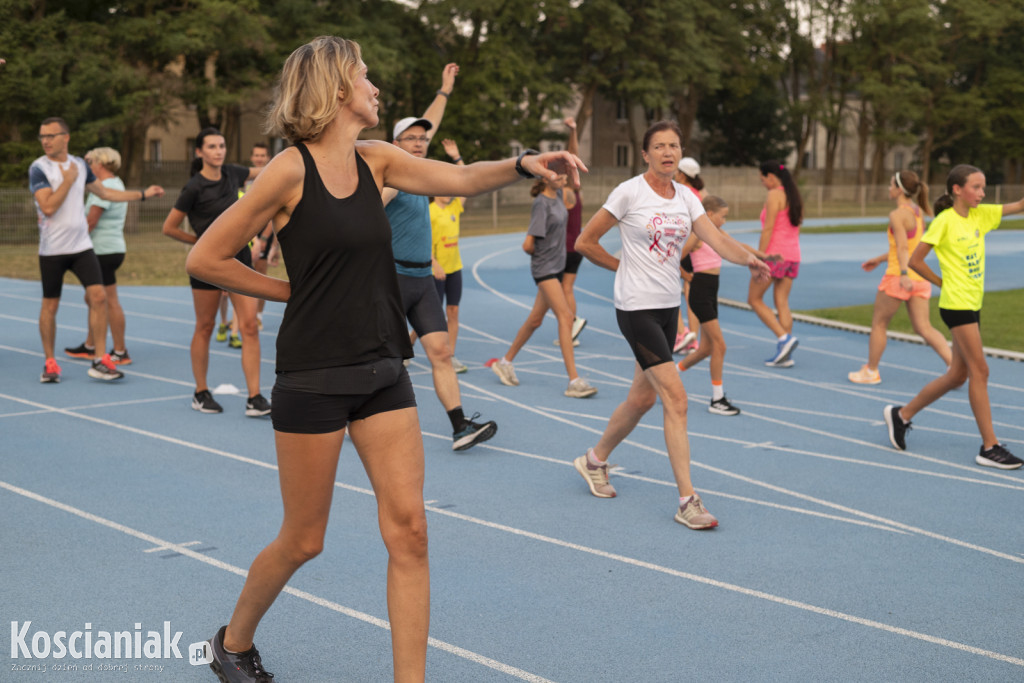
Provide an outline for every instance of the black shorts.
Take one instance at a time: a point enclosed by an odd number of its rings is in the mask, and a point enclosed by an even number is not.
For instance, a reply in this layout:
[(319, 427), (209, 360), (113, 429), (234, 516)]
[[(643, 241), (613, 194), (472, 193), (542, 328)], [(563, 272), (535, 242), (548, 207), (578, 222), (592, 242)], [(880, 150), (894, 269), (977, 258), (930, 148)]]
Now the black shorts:
[(116, 276), (116, 272), (123, 263), (125, 257), (125, 253), (117, 253), (113, 254), (97, 255), (101, 270), (102, 284), (106, 286), (116, 285), (117, 281)]
[(573, 251), (571, 252), (567, 252), (564, 272), (567, 274), (577, 274), (583, 259), (583, 255), (578, 252)]
[(428, 334), (436, 332), (447, 332), (447, 324), (443, 309), (432, 276), (416, 277), (397, 274), (404, 313), (410, 324), (418, 336), (422, 338)]
[(616, 310), (616, 317), (620, 330), (633, 351), (634, 355), (642, 370), (666, 362), (673, 362), (672, 349), (677, 331), (679, 306), (665, 309), (654, 309), (631, 311)]
[(688, 273), (694, 273), (693, 269), (692, 260), (690, 254), (687, 254), (681, 261), (681, 268)]
[[(248, 267), (253, 268), (251, 249), (246, 246), (235, 255), (235, 259), (239, 261)], [(192, 289), (201, 290), (220, 290), (221, 288), (189, 276), (190, 285)]]
[(533, 278), (536, 285), (538, 285), (545, 280), (556, 279), (560, 282), (562, 282), (564, 274), (563, 272), (560, 272)]
[(462, 289), (462, 269), (449, 274), (447, 274), (445, 280), (440, 280), (434, 279), (435, 286), (442, 305), (453, 306), (457, 306), (461, 303)]
[(275, 238), (275, 234), (273, 230), (272, 230), (266, 240), (261, 240), (262, 247), (262, 251), (258, 255), (259, 260), (266, 260), (268, 256), (271, 247), (273, 243)]
[(401, 359), (389, 358), (371, 363), (316, 370), (278, 373), (271, 399), (273, 410), (271, 414), (274, 431), (286, 433), (317, 434), (331, 433), (346, 427), (350, 421), (364, 419), (380, 413), (416, 406), (415, 397), (410, 379)]
[(68, 270), (72, 271), (84, 287), (102, 284), (102, 276), (99, 262), (93, 250), (88, 250), (72, 254), (50, 255), (46, 256), (40, 255), (39, 260), (43, 298), (61, 298), (64, 275)]
[(690, 285), (688, 300), (688, 306), (701, 324), (718, 319), (718, 305), (719, 275), (697, 271), (693, 276)]
[(946, 309), (939, 307), (940, 317), (945, 325), (951, 330), (955, 327), (968, 324), (978, 324), (980, 327), (980, 309), (976, 311), (972, 310), (960, 310)]

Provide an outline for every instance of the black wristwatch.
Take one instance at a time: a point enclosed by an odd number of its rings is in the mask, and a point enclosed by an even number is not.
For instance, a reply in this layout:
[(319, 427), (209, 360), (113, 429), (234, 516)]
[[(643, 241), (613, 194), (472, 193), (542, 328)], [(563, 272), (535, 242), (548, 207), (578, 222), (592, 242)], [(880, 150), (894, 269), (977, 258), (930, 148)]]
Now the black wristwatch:
[(525, 149), (518, 157), (516, 161), (515, 168), (516, 172), (523, 178), (528, 179), (536, 178), (537, 177), (523, 168), (522, 163), (523, 158), (528, 155), (536, 155), (540, 153), (534, 149)]

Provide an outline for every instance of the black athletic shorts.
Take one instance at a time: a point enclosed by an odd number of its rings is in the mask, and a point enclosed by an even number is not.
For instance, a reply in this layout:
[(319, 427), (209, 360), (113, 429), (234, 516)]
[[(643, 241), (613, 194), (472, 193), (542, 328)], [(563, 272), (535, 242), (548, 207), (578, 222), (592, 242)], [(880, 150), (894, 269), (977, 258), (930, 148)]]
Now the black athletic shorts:
[(125, 257), (125, 253), (116, 253), (112, 254), (97, 255), (101, 270), (102, 284), (106, 286), (116, 285), (117, 281), (116, 276), (116, 272), (123, 263)]
[(692, 278), (688, 298), (688, 306), (701, 324), (718, 319), (718, 305), (719, 275), (702, 272), (695, 272)]
[(421, 338), (431, 333), (438, 332), (447, 332), (447, 323), (432, 275), (416, 277), (397, 274), (403, 306), (405, 315), (416, 334)]
[[(235, 259), (239, 261), (248, 267), (253, 268), (251, 249), (246, 246), (235, 255)], [(189, 276), (190, 285), (192, 289), (203, 290), (220, 290), (221, 288)]]
[(415, 396), (409, 376), (400, 358), (389, 358), (364, 364), (304, 371), (278, 373), (271, 397), (273, 408), (271, 415), (274, 431), (286, 433), (321, 434), (334, 432), (346, 427), (350, 421), (364, 419), (380, 413), (416, 406)]
[(665, 309), (654, 309), (631, 311), (616, 310), (616, 317), (620, 330), (633, 351), (635, 357), (643, 370), (661, 363), (673, 362), (672, 349), (677, 331), (679, 306)]
[(560, 272), (533, 278), (536, 285), (538, 285), (545, 280), (556, 279), (560, 282), (562, 282), (564, 276), (564, 272)]
[(577, 274), (583, 259), (583, 255), (578, 252), (567, 252), (564, 272), (568, 274)]
[(689, 273), (694, 273), (693, 268), (691, 256), (692, 255), (688, 254), (681, 260), (681, 269)]
[(442, 305), (451, 306), (459, 306), (461, 301), (462, 291), (463, 274), (461, 269), (447, 275), (444, 280), (440, 280), (434, 279), (435, 286)]
[(949, 329), (962, 325), (978, 323), (980, 327), (980, 310), (960, 310), (946, 309), (939, 307), (940, 318)]
[(73, 254), (39, 256), (39, 260), (43, 298), (61, 298), (64, 275), (68, 270), (72, 271), (84, 287), (102, 284), (102, 276), (99, 262), (93, 250), (90, 249)]

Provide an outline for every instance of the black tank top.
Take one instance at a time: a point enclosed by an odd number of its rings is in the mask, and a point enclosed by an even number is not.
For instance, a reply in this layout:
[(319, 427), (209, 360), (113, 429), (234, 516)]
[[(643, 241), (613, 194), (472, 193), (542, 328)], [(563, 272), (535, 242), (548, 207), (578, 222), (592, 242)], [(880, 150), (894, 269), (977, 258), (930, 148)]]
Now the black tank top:
[(329, 193), (306, 146), (300, 142), (297, 146), (303, 158), (305, 169), (302, 197), (296, 206), (288, 223), (278, 232), (291, 290), (277, 338), (277, 372), (288, 372), (366, 363), (383, 358), (409, 358), (413, 355), (402, 308), (391, 244), (391, 229), (374, 179), (368, 166), (357, 152), (358, 185), (353, 195), (339, 200)]

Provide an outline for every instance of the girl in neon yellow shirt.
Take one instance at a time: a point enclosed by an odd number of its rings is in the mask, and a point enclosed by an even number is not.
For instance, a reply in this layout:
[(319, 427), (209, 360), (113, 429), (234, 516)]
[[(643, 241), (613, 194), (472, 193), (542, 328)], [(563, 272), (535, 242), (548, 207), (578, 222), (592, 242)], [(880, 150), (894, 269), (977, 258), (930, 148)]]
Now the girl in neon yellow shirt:
[[(973, 166), (961, 164), (951, 170), (947, 179), (947, 192), (934, 203), (936, 217), (910, 258), (909, 267), (927, 280), (941, 288), (939, 307), (942, 320), (949, 328), (953, 339), (951, 364), (946, 373), (928, 384), (905, 406), (886, 406), (884, 413), (891, 443), (902, 451), (906, 449), (905, 436), (913, 416), (951, 390), (968, 381), (970, 402), (983, 442), (975, 461), (979, 465), (1004, 469), (1019, 469), (1024, 462), (1010, 453), (995, 435), (987, 389), (989, 371), (980, 334), (980, 313), (984, 292), (985, 234), (999, 226), (1002, 216), (1024, 211), (1024, 199), (1005, 205), (979, 205), (985, 195), (985, 177), (981, 170)], [(924, 259), (933, 248), (937, 253), (942, 276), (933, 272)]]

